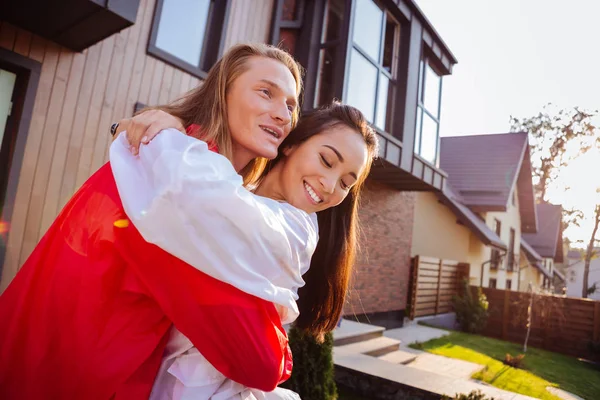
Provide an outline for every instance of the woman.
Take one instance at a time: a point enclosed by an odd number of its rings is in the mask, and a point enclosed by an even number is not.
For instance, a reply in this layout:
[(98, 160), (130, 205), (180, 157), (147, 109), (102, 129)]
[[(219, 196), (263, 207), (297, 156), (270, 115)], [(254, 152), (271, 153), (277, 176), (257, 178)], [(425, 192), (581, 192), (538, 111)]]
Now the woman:
[[(194, 266), (238, 288), (293, 311), (293, 305), (277, 294), (296, 290), (303, 284), (301, 276), (314, 248), (315, 237), (313, 224), (306, 216), (317, 212), (322, 220), (348, 199), (348, 204), (357, 205), (357, 197), (376, 151), (375, 135), (360, 112), (353, 107), (334, 104), (305, 117), (284, 143), (282, 153), (269, 167), (269, 172), (261, 179), (255, 195), (242, 189), (242, 182), (224, 158), (208, 153), (199, 141), (168, 131), (148, 148), (142, 150), (140, 160), (128, 155), (123, 137), (111, 147), (111, 162), (127, 213), (144, 237), (180, 258), (189, 260)], [(157, 398), (186, 398), (203, 399), (235, 390), (242, 392), (244, 388), (231, 382), (211, 368), (202, 355), (189, 344), (181, 348), (175, 360), (159, 375), (153, 395)], [(313, 308), (302, 310), (306, 321), (317, 322), (317, 317), (335, 322), (340, 312), (346, 288), (350, 265), (340, 251), (346, 246), (328, 243), (327, 251), (314, 258), (311, 265), (319, 279), (309, 283), (304, 289), (314, 296), (321, 295), (334, 306), (329, 308), (326, 301), (315, 303)], [(295, 242), (306, 249), (307, 257), (286, 262), (287, 257), (281, 254), (290, 250), (275, 239), (277, 233), (290, 227), (294, 236), (314, 238)], [(344, 228), (354, 225), (341, 218), (333, 223), (342, 239), (354, 240), (351, 231)], [(241, 245), (233, 238), (239, 236), (238, 231), (246, 232), (243, 245), (251, 254), (235, 249)], [(315, 326), (304, 326), (310, 333), (318, 335), (324, 332)], [(213, 263), (208, 255), (216, 252), (223, 263)], [(274, 254), (280, 262), (269, 262), (262, 253)], [(288, 279), (288, 271), (295, 269), (296, 279)], [(213, 237), (227, 237), (227, 241), (209, 240)], [(253, 261), (248, 266), (242, 262), (246, 259)], [(350, 218), (355, 217), (355, 212), (347, 212)], [(282, 318), (290, 317), (284, 309)], [(339, 302), (333, 297), (339, 294)], [(223, 251), (214, 248), (221, 246)]]
[[(286, 345), (287, 339), (274, 306), (270, 303), (222, 284), (163, 251), (157, 253), (132, 227), (125, 229), (127, 221), (112, 174), (110, 164), (106, 164), (89, 179), (68, 203), (0, 299), (0, 397), (4, 399), (70, 398), (101, 399), (139, 399), (148, 398), (161, 361), (170, 328), (174, 322), (199, 348), (206, 348), (207, 359), (226, 376), (247, 386), (269, 391), (290, 374), (291, 358)], [(301, 86), (300, 67), (287, 53), (267, 45), (239, 45), (231, 49), (210, 71), (203, 85), (169, 110), (178, 115), (186, 125), (199, 124), (203, 129), (194, 133), (216, 146), (248, 181), (254, 181), (264, 168), (264, 157), (275, 157), (278, 147), (294, 125), (298, 114), (296, 105)], [(261, 324), (250, 324), (238, 339), (241, 350), (236, 352), (223, 345), (223, 335), (206, 336), (216, 332), (230, 334), (229, 327), (239, 325), (238, 315), (232, 313), (216, 318), (203, 305), (207, 298), (206, 288), (245, 305), (244, 319), (250, 314)], [(161, 258), (140, 264), (139, 259), (150, 252)], [(211, 321), (213, 329), (209, 332), (197, 321)], [(137, 244), (134, 248), (125, 246), (126, 242)]]

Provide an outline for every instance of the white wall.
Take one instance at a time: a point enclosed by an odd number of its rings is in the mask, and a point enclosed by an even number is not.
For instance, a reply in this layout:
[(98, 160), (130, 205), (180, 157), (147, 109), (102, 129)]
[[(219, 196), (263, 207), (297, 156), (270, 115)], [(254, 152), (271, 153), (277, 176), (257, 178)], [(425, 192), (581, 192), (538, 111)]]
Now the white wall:
[[(567, 283), (567, 297), (581, 297), (583, 285), (584, 261), (582, 260), (576, 262), (573, 260), (569, 260), (572, 265), (567, 268), (565, 276)], [(588, 281), (588, 287), (597, 282), (597, 287), (600, 288), (600, 258), (591, 259)], [(587, 297), (591, 299), (600, 300), (600, 292), (596, 291), (597, 292)]]

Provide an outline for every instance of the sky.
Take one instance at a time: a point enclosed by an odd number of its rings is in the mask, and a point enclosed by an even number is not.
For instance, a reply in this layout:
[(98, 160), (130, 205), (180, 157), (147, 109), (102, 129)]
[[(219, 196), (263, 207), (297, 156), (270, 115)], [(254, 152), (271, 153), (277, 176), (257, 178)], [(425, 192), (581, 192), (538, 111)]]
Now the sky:
[[(549, 102), (557, 109), (578, 107), (589, 110), (600, 110), (600, 1), (591, 0), (441, 0), (415, 0), (457, 59), (452, 75), (444, 77), (443, 85), (440, 136), (451, 136), (509, 132), (511, 115), (521, 118), (536, 115)], [(573, 227), (564, 234), (572, 240), (584, 240), (587, 245), (592, 228), (593, 205), (600, 200), (595, 188), (600, 186), (600, 152), (589, 152), (560, 173), (559, 183), (549, 190), (550, 200), (555, 203), (583, 208), (587, 215), (580, 228)]]

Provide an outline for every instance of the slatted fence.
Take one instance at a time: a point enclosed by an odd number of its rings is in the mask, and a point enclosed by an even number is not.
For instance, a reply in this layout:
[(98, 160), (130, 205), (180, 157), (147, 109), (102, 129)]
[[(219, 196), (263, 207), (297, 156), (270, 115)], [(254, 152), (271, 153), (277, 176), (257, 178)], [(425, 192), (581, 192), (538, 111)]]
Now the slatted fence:
[(416, 317), (440, 314), (452, 311), (452, 297), (460, 292), (461, 283), (464, 278), (468, 277), (469, 269), (469, 264), (423, 256), (415, 256), (412, 261), (411, 284), (409, 304), (410, 308), (409, 315), (412, 320)]

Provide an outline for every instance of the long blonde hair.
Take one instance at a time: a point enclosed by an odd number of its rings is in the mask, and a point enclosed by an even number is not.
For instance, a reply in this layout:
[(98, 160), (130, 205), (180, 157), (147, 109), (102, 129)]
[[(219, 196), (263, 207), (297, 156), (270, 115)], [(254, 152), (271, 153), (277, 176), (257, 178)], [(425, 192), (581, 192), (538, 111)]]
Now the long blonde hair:
[[(240, 44), (231, 47), (217, 63), (212, 67), (203, 83), (180, 98), (170, 104), (151, 108), (162, 110), (179, 118), (186, 127), (192, 124), (201, 125), (201, 139), (205, 141), (215, 143), (218, 147), (220, 153), (232, 160), (232, 138), (228, 123), (226, 97), (228, 90), (236, 79), (248, 69), (247, 62), (252, 57), (259, 56), (276, 60), (284, 64), (291, 72), (296, 82), (296, 93), (300, 95), (302, 88), (302, 68), (291, 55), (283, 50), (270, 45), (258, 43)], [(264, 171), (268, 159), (259, 157), (252, 161), (240, 172), (244, 178), (244, 182), (250, 185), (254, 184)], [(292, 116), (292, 130), (296, 125), (299, 118), (299, 111), (297, 107)]]

